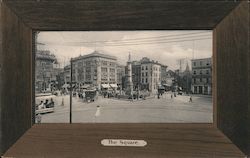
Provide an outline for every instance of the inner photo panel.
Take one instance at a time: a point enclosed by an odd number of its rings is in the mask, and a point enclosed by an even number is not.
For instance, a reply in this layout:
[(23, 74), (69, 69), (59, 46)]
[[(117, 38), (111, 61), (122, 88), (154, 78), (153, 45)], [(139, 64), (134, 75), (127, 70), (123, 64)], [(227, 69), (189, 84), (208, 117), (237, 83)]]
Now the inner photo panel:
[(70, 117), (70, 103), (72, 107), (72, 122), (75, 123), (213, 123), (212, 86), (212, 31), (208, 30), (178, 31), (94, 31), (68, 32), (62, 31), (48, 32), (44, 31), (37, 33), (36, 46), (35, 88), (36, 104), (36, 123), (69, 123)]

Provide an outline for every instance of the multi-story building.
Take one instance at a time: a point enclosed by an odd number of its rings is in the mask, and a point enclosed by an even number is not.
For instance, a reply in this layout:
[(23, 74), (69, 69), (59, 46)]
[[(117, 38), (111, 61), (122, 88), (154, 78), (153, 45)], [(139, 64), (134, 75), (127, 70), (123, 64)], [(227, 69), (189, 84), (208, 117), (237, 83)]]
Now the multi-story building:
[(117, 85), (122, 89), (126, 88), (125, 87), (124, 83), (125, 71), (125, 66), (121, 65), (118, 64), (117, 67)]
[(165, 89), (169, 91), (170, 90), (172, 90), (172, 87), (176, 85), (174, 85), (175, 83), (174, 84), (175, 79), (175, 75), (176, 76), (174, 71), (170, 70), (167, 70), (166, 74), (166, 78), (165, 76), (163, 80), (162, 78), (162, 84), (165, 88)]
[(68, 65), (64, 67), (64, 82), (65, 84), (69, 84), (70, 83), (70, 79), (71, 73), (70, 74), (71, 68), (71, 67), (72, 66)]
[(148, 59), (150, 58), (143, 57), (145, 58), (142, 58), (140, 62), (141, 62), (141, 81), (142, 89), (147, 89), (151, 92), (153, 93), (157, 93), (158, 87), (160, 84), (161, 86), (161, 67), (162, 65), (156, 61), (152, 60)]
[(141, 65), (140, 61), (132, 61), (132, 75), (133, 89), (138, 90), (136, 89), (140, 89), (141, 77)]
[(167, 66), (165, 65), (161, 65), (161, 84), (165, 84), (167, 79), (168, 79)]
[(212, 59), (210, 58), (204, 58), (202, 59), (193, 59), (192, 62), (192, 83), (191, 88), (192, 86), (192, 92), (195, 94), (207, 94), (211, 95), (212, 93)]
[(55, 55), (51, 54), (50, 51), (46, 50), (37, 50), (35, 59), (36, 57), (35, 78), (36, 91), (43, 91), (50, 90), (50, 85), (52, 80), (53, 81), (56, 78), (53, 78), (54, 69), (53, 68), (53, 64), (56, 60), (56, 59)]
[(102, 85), (110, 85), (117, 86), (117, 58), (106, 54), (102, 54), (96, 51), (92, 53), (87, 55), (77, 57), (72, 59), (72, 75), (73, 73), (72, 81), (76, 82), (77, 83), (89, 84), (93, 86), (96, 86), (100, 90)]

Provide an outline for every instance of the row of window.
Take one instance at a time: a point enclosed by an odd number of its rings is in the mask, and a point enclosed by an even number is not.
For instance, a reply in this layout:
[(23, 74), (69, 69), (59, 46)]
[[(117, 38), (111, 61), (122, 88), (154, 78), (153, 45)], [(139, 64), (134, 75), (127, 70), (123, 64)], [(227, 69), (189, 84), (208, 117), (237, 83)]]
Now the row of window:
[[(148, 83), (148, 78), (145, 78), (145, 80), (144, 80), (144, 78), (142, 78), (142, 81), (141, 81), (142, 83)], [(145, 82), (144, 81), (145, 81)]]
[[(208, 70), (206, 70), (205, 74), (209, 74), (211, 72)], [(195, 71), (194, 69), (193, 74), (196, 75), (197, 73), (196, 69)], [(203, 74), (203, 71), (201, 70), (200, 69), (199, 74)]]
[[(140, 73), (142, 74), (142, 76), (143, 78), (145, 73), (146, 78), (148, 76), (148, 72), (143, 73), (145, 72)], [(153, 76), (156, 77), (159, 75), (157, 73), (153, 73)]]
[[(145, 76), (148, 76), (148, 72), (145, 72)], [(142, 77), (144, 77), (144, 72), (142, 72)]]
[[(145, 70), (148, 70), (148, 66), (145, 66)], [(143, 67), (142, 65), (141, 70), (144, 70), (144, 66)]]
[(209, 83), (210, 79), (208, 78), (202, 78), (196, 79), (198, 78), (193, 78), (193, 83), (197, 83), (197, 80), (199, 80), (199, 82), (203, 82), (204, 80), (205, 83)]
[[(143, 69), (148, 70), (148, 66), (141, 66), (141, 70), (145, 70)], [(153, 70), (156, 71), (160, 71), (160, 68), (154, 67), (153, 66)], [(152, 71), (152, 68), (151, 69)]]
[[(108, 68), (106, 67), (101, 67), (101, 72), (108, 72)], [(114, 68), (110, 68), (109, 71), (111, 73), (115, 73), (115, 69)]]
[(107, 65), (112, 66), (116, 66), (116, 63), (114, 62), (102, 61), (102, 65), (105, 66), (109, 66)]
[[(203, 66), (203, 62), (203, 61), (198, 62), (199, 64), (199, 66)], [(204, 63), (206, 63), (206, 66), (209, 66), (211, 64), (207, 61), (205, 62)], [(193, 66), (197, 66), (197, 62), (194, 62), (193, 61)]]
[[(77, 66), (80, 67), (84, 66), (84, 64), (89, 65), (93, 64), (97, 64), (97, 60), (92, 61), (90, 60), (83, 62), (84, 61), (80, 62), (79, 63), (78, 61)], [(101, 64), (105, 66), (109, 66), (107, 65), (112, 66), (116, 66), (116, 62), (101, 61)], [(74, 68), (75, 66), (76, 68), (76, 64), (75, 63), (72, 64)]]

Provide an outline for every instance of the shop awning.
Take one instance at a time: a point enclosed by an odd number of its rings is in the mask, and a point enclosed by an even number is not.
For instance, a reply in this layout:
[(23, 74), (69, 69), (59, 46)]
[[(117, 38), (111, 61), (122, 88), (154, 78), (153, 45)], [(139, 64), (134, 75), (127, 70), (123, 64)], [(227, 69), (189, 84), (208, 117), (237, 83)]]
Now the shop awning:
[(81, 85), (82, 90), (83, 89), (86, 89), (90, 87), (90, 85)]
[(67, 88), (71, 86), (69, 84), (65, 84), (61, 87), (63, 88)]
[(101, 84), (102, 88), (108, 88), (111, 87), (107, 84)]
[(117, 88), (118, 87), (117, 84), (111, 84), (109, 85), (113, 88)]
[(163, 86), (166, 86), (171, 87), (171, 85), (169, 84), (163, 84)]

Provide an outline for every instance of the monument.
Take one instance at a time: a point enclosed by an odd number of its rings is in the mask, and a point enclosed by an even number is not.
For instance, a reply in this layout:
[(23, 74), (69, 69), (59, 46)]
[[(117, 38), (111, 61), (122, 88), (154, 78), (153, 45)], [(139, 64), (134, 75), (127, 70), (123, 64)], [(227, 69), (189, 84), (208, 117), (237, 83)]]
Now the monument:
[(127, 84), (128, 83), (126, 92), (128, 95), (132, 95), (133, 91), (133, 87), (132, 76), (132, 67), (131, 54), (129, 53), (127, 65), (128, 69), (127, 80), (128, 78), (127, 82), (128, 80)]

